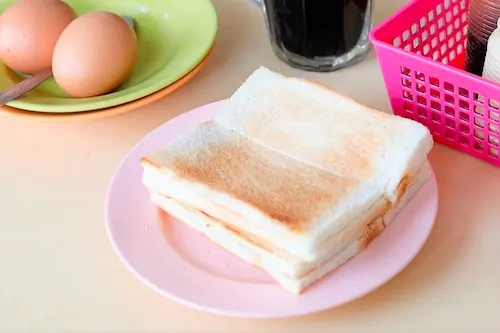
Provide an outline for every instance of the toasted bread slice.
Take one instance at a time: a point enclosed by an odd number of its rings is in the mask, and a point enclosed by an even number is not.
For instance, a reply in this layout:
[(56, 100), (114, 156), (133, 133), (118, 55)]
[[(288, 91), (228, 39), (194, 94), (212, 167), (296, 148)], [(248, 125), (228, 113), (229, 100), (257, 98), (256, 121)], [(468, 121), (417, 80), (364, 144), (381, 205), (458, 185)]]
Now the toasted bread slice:
[[(382, 194), (375, 184), (338, 176), (288, 157), (259, 145), (233, 131), (215, 123), (209, 122), (201, 125), (194, 131), (180, 137), (166, 147), (152, 153), (141, 162), (144, 167), (143, 182), (147, 188), (162, 195), (182, 201), (252, 235), (272, 243), (290, 253), (308, 260), (316, 259), (318, 253), (320, 240), (325, 236), (339, 232), (352, 223), (357, 223), (361, 212), (369, 211), (373, 206), (375, 216), (382, 210), (387, 210)], [(324, 229), (325, 219), (329, 221), (328, 230)]]
[[(386, 212), (385, 215), (376, 217), (371, 220), (365, 220), (360, 230), (354, 230), (353, 236), (338, 246), (335, 251), (325, 252), (322, 257), (314, 261), (306, 261), (282, 251), (271, 244), (263, 242), (242, 232), (233, 229), (224, 222), (213, 217), (182, 202), (151, 192), (152, 202), (172, 216), (182, 221), (195, 230), (203, 234), (224, 249), (234, 254), (243, 260), (268, 272), (284, 289), (300, 295), (307, 287), (367, 248), (374, 239), (379, 236), (404, 205), (398, 206)], [(426, 162), (401, 201), (406, 202), (410, 200), (430, 177), (430, 168)]]
[(285, 155), (343, 177), (364, 181), (376, 182), (393, 202), (398, 200), (396, 189), (403, 178), (409, 174), (415, 173), (422, 164), (433, 144), (432, 138), (427, 128), (416, 122), (367, 107), (316, 83), (296, 78), (288, 78), (262, 67), (254, 72), (220, 109), (216, 116), (215, 121), (258, 143)]

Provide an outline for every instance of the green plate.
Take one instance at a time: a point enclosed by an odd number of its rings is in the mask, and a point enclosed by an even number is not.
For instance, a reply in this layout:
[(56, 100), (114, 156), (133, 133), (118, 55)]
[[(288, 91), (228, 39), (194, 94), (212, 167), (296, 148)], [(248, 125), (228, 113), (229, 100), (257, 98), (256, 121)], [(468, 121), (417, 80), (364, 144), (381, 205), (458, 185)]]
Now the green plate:
[[(215, 10), (210, 0), (65, 0), (80, 15), (93, 10), (103, 10), (132, 17), (136, 24), (135, 29), (138, 37), (139, 51), (137, 62), (131, 76), (114, 93), (88, 98), (72, 98), (60, 89), (53, 78), (48, 80), (29, 93), (7, 104), (12, 107), (25, 110), (52, 113), (63, 113), (95, 110), (114, 106), (136, 100), (160, 90), (181, 78), (192, 70), (205, 56), (210, 50), (214, 42), (217, 30), (217, 18)], [(0, 90), (3, 90), (24, 79), (0, 63)], [(18, 0), (7, 0), (0, 3), (1, 12)]]

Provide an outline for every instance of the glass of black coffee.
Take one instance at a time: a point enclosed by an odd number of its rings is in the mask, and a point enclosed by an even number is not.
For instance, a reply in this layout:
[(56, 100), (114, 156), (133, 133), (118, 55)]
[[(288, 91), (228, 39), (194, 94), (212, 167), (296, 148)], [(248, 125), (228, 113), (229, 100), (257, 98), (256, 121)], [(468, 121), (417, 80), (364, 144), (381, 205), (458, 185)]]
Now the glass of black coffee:
[(271, 44), (277, 56), (282, 60), (294, 67), (306, 70), (323, 72), (335, 70), (352, 64), (363, 58), (370, 49), (368, 36), (371, 26), (372, 0), (260, 0), (259, 2), (262, 7)]

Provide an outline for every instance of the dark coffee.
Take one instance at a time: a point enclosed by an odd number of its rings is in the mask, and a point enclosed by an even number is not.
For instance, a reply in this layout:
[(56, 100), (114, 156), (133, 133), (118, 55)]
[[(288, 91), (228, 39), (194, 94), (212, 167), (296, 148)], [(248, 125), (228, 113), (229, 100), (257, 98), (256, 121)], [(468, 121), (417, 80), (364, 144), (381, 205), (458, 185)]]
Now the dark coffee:
[(465, 69), (469, 72), (481, 76), (482, 74), (485, 59), (487, 48), (487, 44), (480, 41), (476, 38), (469, 32), (467, 36), (467, 47), (466, 52)]
[(308, 58), (335, 56), (339, 57), (352, 50), (358, 43), (365, 27), (365, 18), (370, 0), (264, 0), (266, 11), (268, 18), (270, 32), (275, 39), (276, 44), (286, 51)]

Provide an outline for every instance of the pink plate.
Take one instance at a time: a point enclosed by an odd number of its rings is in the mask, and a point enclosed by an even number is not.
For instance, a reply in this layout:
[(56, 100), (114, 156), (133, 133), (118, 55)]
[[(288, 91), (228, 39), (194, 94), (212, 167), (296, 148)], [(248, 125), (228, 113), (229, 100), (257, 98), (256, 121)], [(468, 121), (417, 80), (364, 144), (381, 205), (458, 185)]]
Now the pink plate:
[(407, 205), (383, 234), (372, 243), (368, 249), (311, 287), (299, 297), (283, 290), (265, 273), (225, 251), (171, 217), (161, 218), (157, 209), (152, 205), (147, 191), (141, 183), (142, 167), (138, 164), (141, 157), (201, 123), (211, 119), (223, 101), (219, 101), (182, 114), (156, 129), (135, 146), (118, 168), (109, 186), (106, 201), (106, 226), (113, 247), (128, 268), (142, 281), (162, 294), (189, 306), (214, 313), (242, 317), (266, 318), (287, 317), (311, 313), (341, 305), (367, 294), (383, 284), (400, 272), (417, 254), (428, 238), (436, 216), (438, 199), (437, 186), (434, 176)]

